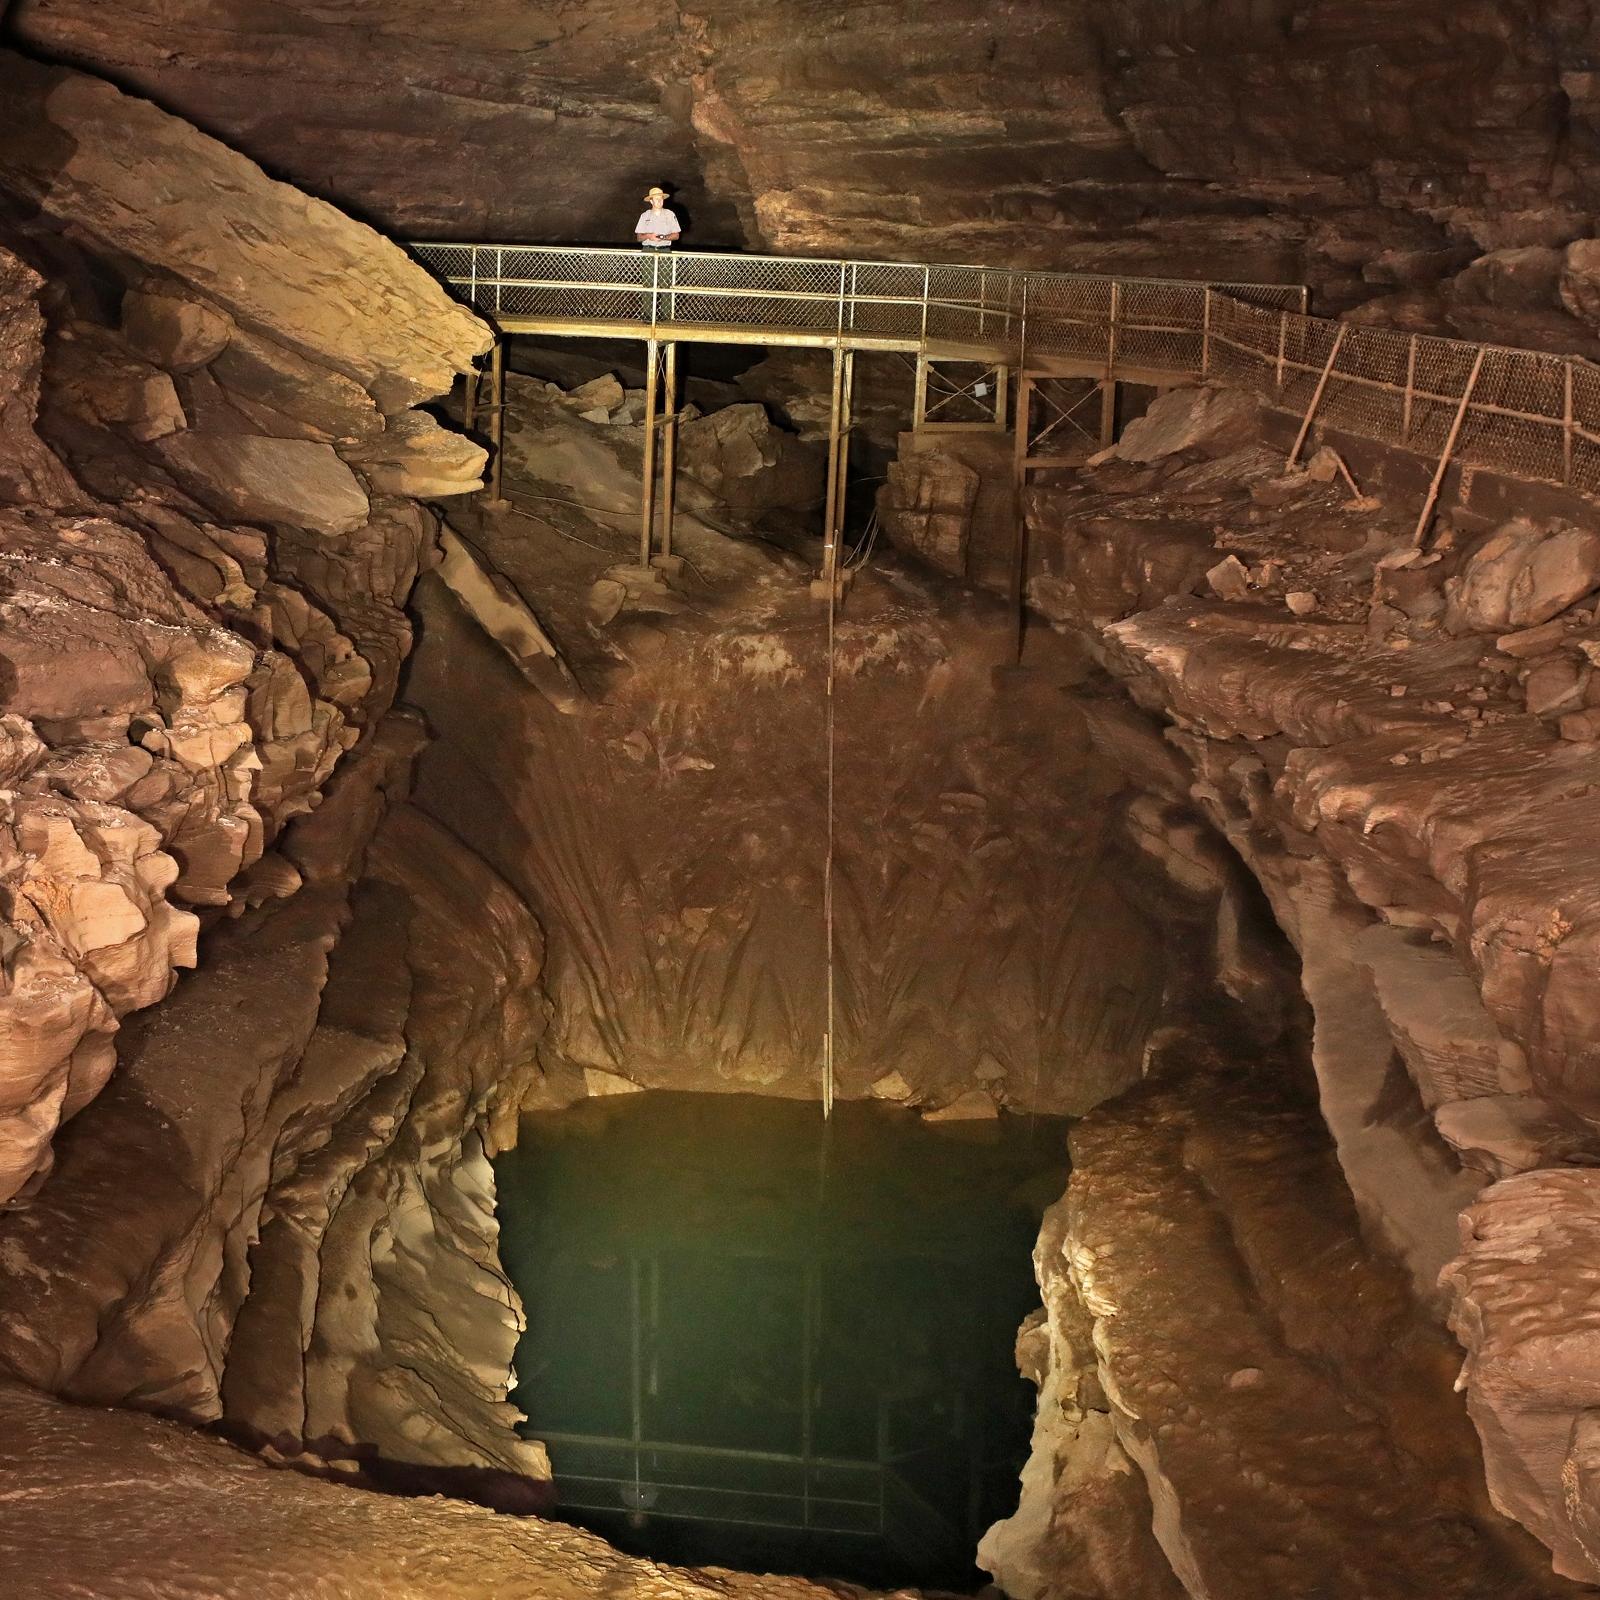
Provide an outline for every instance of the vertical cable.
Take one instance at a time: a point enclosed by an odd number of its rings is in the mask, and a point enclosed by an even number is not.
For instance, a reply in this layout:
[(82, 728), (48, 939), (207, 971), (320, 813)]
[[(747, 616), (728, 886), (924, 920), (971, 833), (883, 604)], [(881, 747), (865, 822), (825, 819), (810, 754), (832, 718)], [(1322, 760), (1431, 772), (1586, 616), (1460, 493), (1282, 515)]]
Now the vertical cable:
[(822, 1096), (824, 1120), (831, 1117), (834, 1095), (835, 970), (834, 939), (835, 733), (835, 640), (837, 581), (831, 560), (829, 566), (827, 606), (827, 663), (825, 709), (826, 769), (826, 850), (824, 880), (826, 1003)]

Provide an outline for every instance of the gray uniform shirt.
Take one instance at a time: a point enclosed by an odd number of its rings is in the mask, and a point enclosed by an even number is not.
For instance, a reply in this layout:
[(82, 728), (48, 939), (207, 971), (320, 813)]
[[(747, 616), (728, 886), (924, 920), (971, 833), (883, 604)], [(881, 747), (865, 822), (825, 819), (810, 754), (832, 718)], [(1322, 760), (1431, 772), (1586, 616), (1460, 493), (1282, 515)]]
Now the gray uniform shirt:
[(679, 221), (670, 209), (663, 207), (660, 212), (648, 208), (641, 216), (636, 226), (635, 233), (645, 235), (644, 243), (647, 248), (664, 248), (672, 242), (667, 236), (681, 231)]

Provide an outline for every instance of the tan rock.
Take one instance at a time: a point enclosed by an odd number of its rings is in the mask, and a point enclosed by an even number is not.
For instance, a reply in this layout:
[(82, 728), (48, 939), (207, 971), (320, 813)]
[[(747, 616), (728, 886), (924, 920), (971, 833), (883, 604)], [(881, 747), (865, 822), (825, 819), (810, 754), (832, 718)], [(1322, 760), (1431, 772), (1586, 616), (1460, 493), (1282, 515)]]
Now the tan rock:
[(1554, 621), (1541, 624), (1537, 627), (1502, 636), (1496, 640), (1496, 649), (1503, 654), (1519, 659), (1537, 655), (1559, 644), (1565, 636), (1566, 631), (1562, 623)]
[(246, 520), (293, 523), (324, 534), (346, 534), (363, 525), (369, 514), (369, 501), (358, 480), (329, 444), (307, 440), (189, 434), (163, 442), (162, 453), (189, 489), (217, 510)]
[(1249, 572), (1237, 556), (1230, 554), (1207, 571), (1205, 576), (1212, 590), (1222, 599), (1235, 600), (1244, 598), (1250, 591)]
[(1525, 703), (1530, 714), (1541, 717), (1558, 715), (1578, 710), (1583, 706), (1585, 690), (1593, 669), (1581, 667), (1570, 657), (1558, 656), (1537, 663), (1529, 670), (1523, 685)]
[(1546, 528), (1518, 520), (1500, 529), (1466, 559), (1458, 576), (1447, 583), (1448, 623), (1453, 631), (1501, 632), (1527, 629), (1550, 620), (1600, 584), (1600, 535), (1570, 525)]
[(410, 412), (391, 419), (384, 432), (359, 448), (346, 448), (341, 452), (345, 460), (356, 465), (376, 493), (434, 498), (471, 493), (481, 488), (488, 454), (479, 446), (461, 434), (445, 430), (422, 412)]
[(107, 252), (162, 272), (229, 314), (237, 325), (332, 367), (366, 388), (387, 414), (440, 394), (492, 342), (486, 327), (416, 268), (398, 248), (322, 203), (268, 179), (253, 163), (153, 105), (96, 80), (8, 57), (5, 68), (10, 91), (0, 109), (0, 135), (9, 181), (26, 200)]
[(1240, 390), (1203, 387), (1175, 390), (1156, 399), (1144, 416), (1129, 424), (1111, 454), (1118, 460), (1139, 463), (1155, 462), (1184, 450), (1197, 449), (1218, 457), (1255, 437), (1259, 423), (1259, 402)]
[(944, 1105), (922, 1111), (922, 1120), (931, 1123), (955, 1123), (990, 1119), (998, 1116), (998, 1109), (992, 1097), (984, 1089), (972, 1089)]
[(152, 363), (173, 372), (189, 372), (210, 362), (225, 348), (233, 330), (232, 320), (209, 304), (153, 287), (129, 290), (124, 296), (121, 309), (121, 329), (126, 343)]

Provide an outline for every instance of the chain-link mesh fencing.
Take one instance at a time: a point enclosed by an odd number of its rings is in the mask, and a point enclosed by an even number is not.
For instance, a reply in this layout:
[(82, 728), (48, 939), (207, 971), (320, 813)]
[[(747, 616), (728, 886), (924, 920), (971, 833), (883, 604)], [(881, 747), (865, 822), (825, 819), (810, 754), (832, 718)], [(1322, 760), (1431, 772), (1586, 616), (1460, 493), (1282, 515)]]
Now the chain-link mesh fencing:
[(697, 325), (755, 334), (829, 336), (921, 346), (979, 346), (1008, 361), (1048, 357), (1122, 376), (1201, 376), (1250, 388), (1285, 410), (1315, 415), (1330, 426), (1436, 457), (1455, 434), (1454, 459), (1519, 478), (1600, 491), (1600, 368), (1560, 356), (1334, 322), (1305, 315), (1304, 289), (1291, 285), (1221, 284), (967, 267), (568, 247), (431, 244), (412, 247), (417, 257), (477, 309), (496, 319), (621, 325), (645, 331)]
[[(567, 247), (442, 244), (413, 246), (420, 259), (475, 307), (496, 319), (722, 327), (734, 332), (769, 331), (921, 344), (981, 346), (1017, 360), (1023, 351), (1176, 372), (1196, 371), (1202, 354), (1205, 284), (1066, 274), (1023, 273), (993, 268)], [(1228, 289), (1256, 303), (1300, 307), (1304, 291), (1289, 285), (1228, 285)]]
[(1244, 303), (1233, 294), (1210, 295), (1207, 376), (1251, 388), (1285, 410), (1314, 415), (1323, 424), (1429, 456), (1441, 456), (1455, 432), (1452, 459), (1524, 480), (1570, 485), (1590, 493), (1600, 488), (1600, 370), (1586, 362), (1552, 354), (1334, 322)]

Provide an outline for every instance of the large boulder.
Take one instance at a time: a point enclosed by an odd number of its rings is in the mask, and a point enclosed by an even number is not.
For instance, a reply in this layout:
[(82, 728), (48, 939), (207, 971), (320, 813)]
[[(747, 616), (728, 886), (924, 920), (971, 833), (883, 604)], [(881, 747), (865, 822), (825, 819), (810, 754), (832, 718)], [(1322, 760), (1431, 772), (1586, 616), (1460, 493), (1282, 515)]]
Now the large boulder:
[(1460, 1379), (1483, 1444), (1489, 1491), (1497, 1508), (1533, 1530), (1553, 1551), (1556, 1571), (1586, 1583), (1600, 1582), (1600, 1454), (1593, 1419), (1600, 1408), (1600, 1297), (1592, 1267), (1600, 1250), (1600, 1175), (1587, 1169), (1524, 1172), (1491, 1187), (1462, 1219), (1462, 1253), (1444, 1275), (1453, 1296), (1452, 1326), (1469, 1353)]
[(1144, 416), (1127, 425), (1120, 440), (1108, 452), (1112, 458), (1135, 463), (1150, 463), (1192, 448), (1219, 458), (1259, 438), (1261, 407), (1258, 399), (1240, 390), (1203, 387), (1173, 391), (1156, 399)]
[(186, 434), (164, 442), (163, 455), (188, 487), (214, 509), (246, 520), (296, 524), (330, 535), (352, 532), (367, 520), (369, 500), (356, 476), (329, 444), (313, 441), (251, 436)]
[(398, 247), (295, 188), (267, 180), (254, 164), (181, 120), (104, 82), (7, 54), (3, 63), (7, 92), (0, 102), (0, 146), (5, 182), (19, 197), (107, 254), (147, 265), (245, 328), (354, 379), (389, 413), (442, 393), (492, 342), (488, 328), (416, 267)]
[(1568, 525), (1540, 526), (1519, 518), (1496, 531), (1465, 560), (1458, 575), (1446, 583), (1447, 625), (1453, 632), (1498, 632), (1532, 627), (1550, 620), (1600, 585), (1600, 534)]

